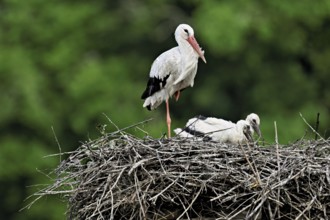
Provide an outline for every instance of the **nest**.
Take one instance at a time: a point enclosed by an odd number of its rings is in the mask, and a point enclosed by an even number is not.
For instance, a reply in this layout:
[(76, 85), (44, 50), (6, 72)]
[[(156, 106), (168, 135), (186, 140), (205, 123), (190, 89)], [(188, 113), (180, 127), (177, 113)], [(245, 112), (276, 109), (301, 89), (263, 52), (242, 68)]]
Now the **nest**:
[(70, 152), (67, 159), (63, 161), (56, 170), (56, 180), (50, 185), (35, 194), (37, 199), (45, 195), (59, 194), (64, 196), (68, 202), (68, 219), (74, 219), (256, 219), (327, 219), (330, 214), (330, 147), (329, 140), (310, 141), (301, 140), (289, 146), (270, 145), (260, 147), (254, 144), (249, 146), (221, 144), (217, 143), (175, 138), (168, 139), (138, 138), (122, 131), (106, 134), (94, 141), (83, 143), (76, 151)]

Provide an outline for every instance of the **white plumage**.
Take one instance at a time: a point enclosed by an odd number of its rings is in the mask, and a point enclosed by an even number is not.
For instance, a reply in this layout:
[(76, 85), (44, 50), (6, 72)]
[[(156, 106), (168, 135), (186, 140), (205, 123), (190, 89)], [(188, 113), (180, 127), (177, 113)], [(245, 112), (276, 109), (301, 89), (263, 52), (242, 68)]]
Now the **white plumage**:
[(229, 121), (224, 120), (211, 117), (196, 117), (188, 120), (184, 129), (178, 128), (173, 131), (177, 134), (182, 137), (191, 138), (196, 138), (200, 140), (210, 140), (224, 143), (241, 144), (249, 142), (253, 142), (250, 125), (247, 121), (243, 120), (239, 120), (236, 124)]
[(251, 130), (252, 136), (254, 132), (256, 132), (260, 138), (262, 136), (260, 128), (260, 119), (258, 115), (254, 113), (249, 114), (246, 118), (246, 121), (250, 124), (251, 128)]
[(195, 78), (197, 71), (197, 66), (199, 56), (206, 63), (204, 55), (204, 51), (202, 51), (194, 37), (194, 31), (188, 24), (180, 24), (176, 29), (175, 34), (175, 38), (178, 44), (179, 45), (163, 53), (159, 56), (156, 59), (152, 64), (146, 89), (141, 98), (145, 100), (143, 106), (150, 110), (157, 108), (163, 101), (166, 101), (167, 113), (167, 121), (170, 137), (170, 125), (171, 121), (169, 113), (168, 99), (174, 94), (177, 100), (180, 94), (180, 91), (189, 86), (193, 87)]
[[(260, 119), (258, 115), (254, 113), (250, 113), (246, 118), (245, 121), (247, 121), (250, 126), (252, 136), (253, 135), (255, 131), (259, 137), (261, 136), (260, 123)], [(202, 117), (205, 118), (205, 122), (213, 126), (218, 126), (220, 125), (224, 127), (234, 126), (236, 124), (232, 122), (222, 119), (220, 119), (212, 117)]]

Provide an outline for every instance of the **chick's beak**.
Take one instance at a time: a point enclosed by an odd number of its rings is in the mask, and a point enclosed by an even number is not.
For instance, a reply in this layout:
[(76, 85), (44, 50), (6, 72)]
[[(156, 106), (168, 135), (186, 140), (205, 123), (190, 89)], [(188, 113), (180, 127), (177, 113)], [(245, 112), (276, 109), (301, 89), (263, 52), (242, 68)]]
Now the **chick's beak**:
[(252, 126), (254, 131), (255, 131), (260, 138), (262, 135), (260, 128), (258, 124), (254, 123)]

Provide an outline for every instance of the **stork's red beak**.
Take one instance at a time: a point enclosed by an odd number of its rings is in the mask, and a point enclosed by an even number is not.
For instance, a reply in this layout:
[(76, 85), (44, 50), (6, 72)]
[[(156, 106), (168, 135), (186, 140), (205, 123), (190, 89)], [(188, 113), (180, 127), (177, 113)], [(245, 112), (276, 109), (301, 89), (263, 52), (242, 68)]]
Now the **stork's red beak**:
[(206, 60), (204, 56), (204, 51), (202, 51), (198, 43), (194, 37), (195, 36), (189, 36), (187, 40), (194, 49), (198, 54), (200, 57), (204, 62), (205, 64), (206, 62)]

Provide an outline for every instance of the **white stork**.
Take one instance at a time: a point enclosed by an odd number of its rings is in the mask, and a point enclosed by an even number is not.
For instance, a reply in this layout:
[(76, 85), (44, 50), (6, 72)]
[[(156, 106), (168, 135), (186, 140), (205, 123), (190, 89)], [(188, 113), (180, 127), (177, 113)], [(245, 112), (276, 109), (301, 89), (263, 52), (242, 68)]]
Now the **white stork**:
[(249, 114), (246, 118), (246, 121), (250, 124), (252, 131), (251, 129), (252, 136), (255, 131), (260, 138), (262, 136), (260, 128), (260, 119), (258, 115), (254, 113)]
[(168, 98), (175, 94), (175, 99), (178, 100), (180, 95), (180, 91), (189, 86), (194, 86), (194, 79), (197, 72), (197, 66), (199, 57), (206, 63), (203, 50), (199, 46), (194, 36), (194, 30), (188, 24), (180, 24), (175, 31), (175, 38), (178, 44), (176, 47), (164, 52), (156, 58), (151, 67), (147, 86), (141, 97), (141, 98), (145, 100), (143, 106), (150, 110), (157, 108), (163, 101), (166, 101), (166, 114), (168, 130), (168, 137), (170, 137), (171, 128), (170, 130), (171, 121)]
[(195, 117), (189, 120), (186, 125), (184, 129), (178, 128), (173, 131), (181, 137), (185, 137), (190, 138), (194, 137), (200, 140), (210, 140), (223, 143), (240, 144), (251, 142), (253, 142), (253, 140), (250, 126), (248, 122), (244, 120), (240, 120), (235, 124), (230, 121), (228, 121), (211, 117), (207, 117), (199, 116), (200, 117)]

